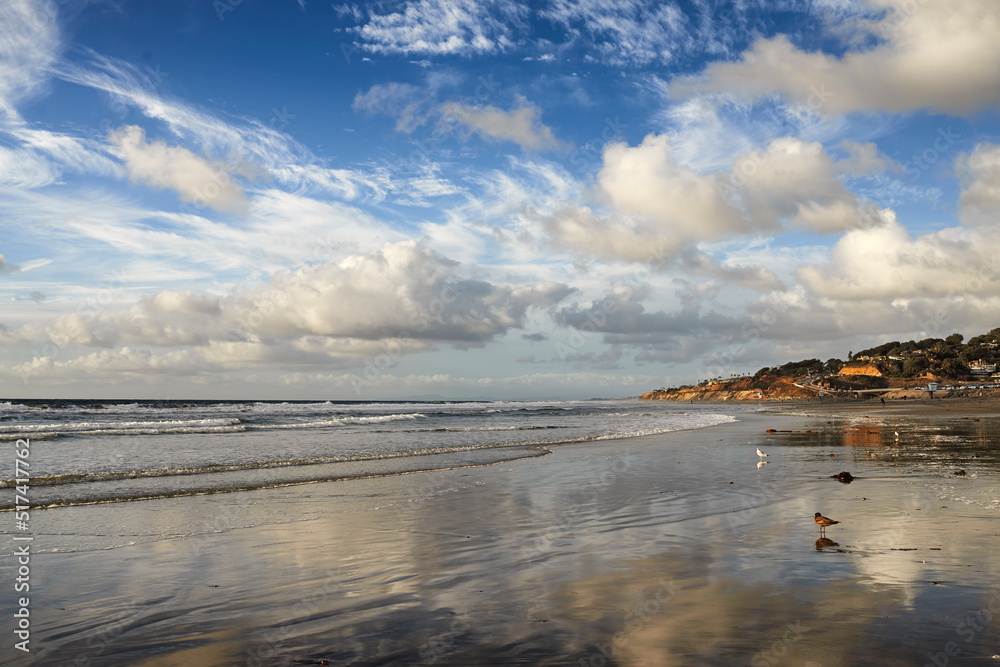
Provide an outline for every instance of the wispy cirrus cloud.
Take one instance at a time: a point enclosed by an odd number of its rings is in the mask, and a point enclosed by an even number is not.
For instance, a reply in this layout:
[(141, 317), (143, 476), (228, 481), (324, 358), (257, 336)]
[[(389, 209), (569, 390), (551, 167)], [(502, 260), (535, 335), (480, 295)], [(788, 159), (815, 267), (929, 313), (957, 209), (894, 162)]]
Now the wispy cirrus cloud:
[(49, 78), (49, 68), (56, 60), (60, 46), (56, 15), (55, 3), (45, 0), (8, 0), (0, 5), (0, 114), (8, 120), (18, 120), (17, 104), (37, 93)]
[[(206, 110), (173, 98), (158, 90), (151, 79), (131, 64), (86, 51), (87, 59), (80, 63), (61, 62), (56, 68), (58, 75), (66, 81), (105, 92), (126, 104), (134, 107), (150, 119), (164, 123), (169, 131), (188, 146), (176, 146), (192, 152), (196, 150), (228, 173), (251, 175), (256, 179), (269, 178), (287, 189), (313, 194), (323, 194), (350, 200), (364, 198), (381, 201), (396, 187), (385, 173), (354, 168), (336, 168), (328, 166), (308, 149), (289, 135), (259, 120), (248, 118), (223, 118)], [(212, 178), (202, 186), (212, 189), (219, 187), (218, 178)]]
[(396, 130), (405, 133), (410, 133), (427, 122), (429, 114), (429, 104), (427, 96), (419, 87), (410, 84), (394, 82), (372, 85), (367, 91), (358, 93), (353, 100), (352, 109), (357, 112), (391, 115), (397, 119)]

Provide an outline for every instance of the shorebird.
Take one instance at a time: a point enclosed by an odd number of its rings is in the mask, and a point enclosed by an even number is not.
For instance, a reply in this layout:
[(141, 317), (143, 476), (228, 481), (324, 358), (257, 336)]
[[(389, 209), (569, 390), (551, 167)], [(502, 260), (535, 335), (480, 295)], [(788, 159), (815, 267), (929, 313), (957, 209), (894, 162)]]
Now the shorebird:
[(815, 547), (816, 551), (821, 551), (825, 548), (837, 547), (840, 544), (826, 537), (821, 537), (816, 540)]
[(759, 447), (756, 449), (756, 453), (761, 457), (765, 457), (768, 456), (768, 455), (762, 452), (759, 448)]
[(836, 524), (840, 523), (840, 522), (821, 515), (822, 513), (816, 512), (814, 516), (814, 521), (820, 526), (820, 530), (822, 534), (826, 527)]

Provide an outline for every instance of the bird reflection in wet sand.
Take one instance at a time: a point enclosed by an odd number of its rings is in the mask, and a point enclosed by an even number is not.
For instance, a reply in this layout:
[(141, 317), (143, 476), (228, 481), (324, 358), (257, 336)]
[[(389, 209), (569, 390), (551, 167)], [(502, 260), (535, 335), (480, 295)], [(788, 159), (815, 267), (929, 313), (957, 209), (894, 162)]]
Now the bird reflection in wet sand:
[(816, 551), (821, 551), (825, 548), (838, 547), (840, 544), (826, 537), (821, 537), (816, 540), (815, 547)]
[(820, 527), (820, 531), (821, 535), (825, 535), (825, 529), (826, 527), (840, 523), (840, 522), (821, 515), (822, 513), (816, 512), (814, 516), (814, 520)]
[(757, 468), (759, 469), (767, 464), (767, 462), (765, 461), (759, 461), (757, 464)]

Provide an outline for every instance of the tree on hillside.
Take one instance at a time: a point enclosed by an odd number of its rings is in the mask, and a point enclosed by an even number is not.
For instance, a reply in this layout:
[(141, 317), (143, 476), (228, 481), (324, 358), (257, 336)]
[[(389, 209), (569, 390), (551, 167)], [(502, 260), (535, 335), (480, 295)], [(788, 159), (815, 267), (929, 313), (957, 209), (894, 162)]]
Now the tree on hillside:
[(964, 339), (963, 335), (958, 333), (954, 333), (945, 338), (945, 342), (949, 345), (953, 347), (959, 347), (962, 343)]
[(959, 353), (958, 358), (966, 364), (982, 359), (988, 359), (992, 358), (991, 350), (987, 348), (969, 344), (965, 346), (963, 350)]
[(958, 357), (958, 355), (954, 348), (945, 341), (936, 342), (930, 349), (929, 353), (933, 355), (936, 359), (941, 360)]
[(903, 375), (907, 377), (912, 377), (919, 374), (930, 367), (930, 362), (924, 356), (914, 356), (906, 359), (903, 365)]
[(952, 378), (958, 378), (968, 376), (970, 373), (968, 366), (956, 358), (948, 358), (942, 364), (942, 371), (945, 376)]

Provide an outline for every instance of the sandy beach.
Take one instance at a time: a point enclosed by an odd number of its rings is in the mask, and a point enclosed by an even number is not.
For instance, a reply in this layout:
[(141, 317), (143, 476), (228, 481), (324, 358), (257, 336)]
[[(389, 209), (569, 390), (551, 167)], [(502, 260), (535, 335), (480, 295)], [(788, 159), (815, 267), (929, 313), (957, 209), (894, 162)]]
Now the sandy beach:
[[(0, 653), (3, 664), (74, 665), (707, 665), (1000, 665), (1000, 491), (1000, 420), (979, 411), (880, 408), (808, 403), (781, 408), (798, 414), (740, 413), (739, 422), (654, 436), (553, 447), (547, 455), (485, 466), (230, 493), (36, 511), (31, 596), (31, 654), (16, 651), (12, 633)], [(815, 511), (841, 521), (820, 538)], [(14, 591), (4, 587), (4, 608), (15, 608)], [(853, 473), (850, 485), (829, 477), (842, 471)]]

